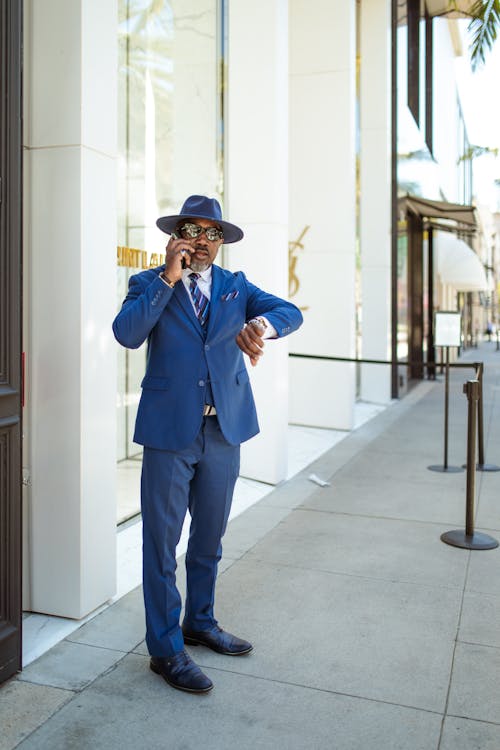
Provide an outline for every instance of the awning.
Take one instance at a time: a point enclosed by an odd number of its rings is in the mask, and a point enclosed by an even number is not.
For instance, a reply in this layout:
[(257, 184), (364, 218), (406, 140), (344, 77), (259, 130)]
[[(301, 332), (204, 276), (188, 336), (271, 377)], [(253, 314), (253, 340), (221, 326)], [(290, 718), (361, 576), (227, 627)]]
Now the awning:
[(404, 199), (407, 209), (419, 216), (427, 219), (450, 220), (469, 227), (476, 228), (475, 207), (471, 206), (433, 200), (425, 199), (417, 196), (407, 195)]
[(453, 234), (437, 231), (434, 236), (433, 246), (436, 252), (437, 260), (437, 271), (443, 284), (451, 285), (458, 291), (486, 291), (489, 287), (484, 267), (476, 253), (462, 240), (458, 239)]
[(445, 16), (449, 18), (471, 18), (471, 9), (474, 4), (471, 0), (427, 0), (426, 4), (430, 17)]

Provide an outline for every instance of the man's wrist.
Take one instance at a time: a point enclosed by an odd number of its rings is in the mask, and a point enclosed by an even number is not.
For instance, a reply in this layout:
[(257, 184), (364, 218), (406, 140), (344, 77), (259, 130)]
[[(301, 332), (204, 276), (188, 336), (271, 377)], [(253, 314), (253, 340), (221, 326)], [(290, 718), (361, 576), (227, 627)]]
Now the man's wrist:
[(164, 271), (163, 273), (159, 275), (163, 282), (171, 288), (174, 288), (175, 284), (175, 282), (172, 282), (167, 275), (166, 275)]

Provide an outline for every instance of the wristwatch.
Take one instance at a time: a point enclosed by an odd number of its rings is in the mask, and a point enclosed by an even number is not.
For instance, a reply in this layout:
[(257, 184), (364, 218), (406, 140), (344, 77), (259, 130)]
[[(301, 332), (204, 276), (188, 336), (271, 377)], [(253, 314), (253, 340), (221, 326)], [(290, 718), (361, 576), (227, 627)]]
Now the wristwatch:
[(266, 330), (268, 326), (268, 325), (264, 318), (262, 317), (255, 317), (248, 321), (248, 324), (256, 324), (264, 330)]

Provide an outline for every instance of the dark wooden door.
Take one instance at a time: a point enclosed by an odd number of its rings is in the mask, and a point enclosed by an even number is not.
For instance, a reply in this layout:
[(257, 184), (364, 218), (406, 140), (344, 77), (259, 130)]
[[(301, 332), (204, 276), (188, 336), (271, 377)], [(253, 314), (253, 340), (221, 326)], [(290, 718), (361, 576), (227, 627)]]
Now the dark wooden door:
[(22, 167), (22, 128), (21, 91), (22, 69), (22, 3), (17, 0), (0, 0), (0, 682), (4, 681), (21, 668), (21, 497), (21, 329)]

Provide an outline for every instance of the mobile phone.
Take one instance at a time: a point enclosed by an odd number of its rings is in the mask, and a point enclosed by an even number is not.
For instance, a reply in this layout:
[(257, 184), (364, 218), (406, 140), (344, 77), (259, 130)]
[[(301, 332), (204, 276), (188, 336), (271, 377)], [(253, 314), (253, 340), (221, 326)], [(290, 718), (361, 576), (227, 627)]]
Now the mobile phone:
[[(182, 257), (181, 262), (181, 266), (184, 270), (187, 266), (185, 259), (185, 251), (181, 251)], [(178, 233), (174, 231), (171, 235), (174, 239), (179, 239), (181, 238), (179, 234)]]

